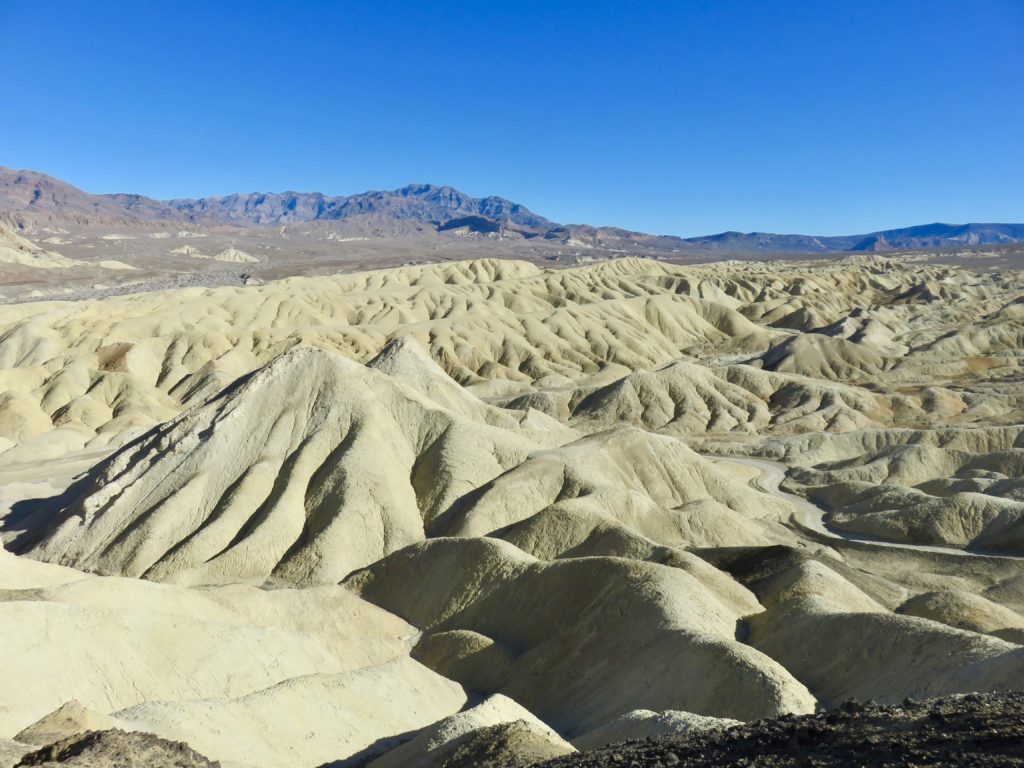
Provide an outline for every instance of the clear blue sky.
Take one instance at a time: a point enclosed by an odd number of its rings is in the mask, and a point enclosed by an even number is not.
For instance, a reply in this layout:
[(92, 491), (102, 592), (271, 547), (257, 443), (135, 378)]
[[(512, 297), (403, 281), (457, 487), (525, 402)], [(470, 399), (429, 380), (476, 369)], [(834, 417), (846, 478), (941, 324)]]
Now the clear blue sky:
[(560, 222), (619, 225), (650, 232), (695, 235), (728, 229), (839, 234), (935, 221), (1024, 221), (1024, 0), (705, 1), (701, 2), (434, 2), (375, 0), (348, 2), (0, 0), (0, 36), (5, 75), (0, 103), (0, 165), (41, 170), (93, 192), (133, 191), (161, 198), (289, 189), (344, 194), (423, 181), (451, 184), (473, 195), (501, 194)]

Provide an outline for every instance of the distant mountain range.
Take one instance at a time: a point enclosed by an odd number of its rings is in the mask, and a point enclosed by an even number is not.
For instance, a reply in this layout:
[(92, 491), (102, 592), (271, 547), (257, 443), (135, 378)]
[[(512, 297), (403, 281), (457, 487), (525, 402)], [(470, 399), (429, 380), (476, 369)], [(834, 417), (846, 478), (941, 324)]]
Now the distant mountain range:
[(727, 232), (715, 235), (686, 239), (690, 243), (703, 247), (731, 251), (826, 252), (875, 252), (1024, 242), (1024, 224), (977, 223), (959, 224), (934, 223), (857, 235), (837, 236), (779, 235), (781, 234)]
[(930, 224), (857, 235), (818, 237), (810, 235), (730, 232), (691, 238), (652, 235), (616, 228), (556, 223), (514, 202), (496, 196), (474, 198), (446, 185), (412, 184), (393, 191), (373, 191), (347, 196), (330, 197), (319, 193), (253, 193), (194, 199), (158, 200), (135, 194), (91, 194), (42, 173), (0, 168), (0, 215), (18, 225), (64, 222), (82, 224), (180, 224), (207, 227), (283, 226), (310, 222), (342, 231), (377, 236), (405, 236), (440, 232), (496, 238), (525, 239), (539, 238), (572, 246), (668, 252), (718, 251), (724, 253), (774, 252), (783, 253), (872, 252), (1024, 242), (1024, 224)]

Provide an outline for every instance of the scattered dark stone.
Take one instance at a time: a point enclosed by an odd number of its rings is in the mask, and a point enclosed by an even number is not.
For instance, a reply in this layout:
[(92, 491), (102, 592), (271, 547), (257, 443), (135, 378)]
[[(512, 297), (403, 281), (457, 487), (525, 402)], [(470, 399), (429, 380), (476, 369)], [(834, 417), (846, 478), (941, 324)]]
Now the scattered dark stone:
[(103, 731), (92, 731), (75, 735), (24, 755), (15, 768), (29, 767), (52, 768), (63, 766), (70, 768), (130, 768), (134, 766), (149, 768), (220, 768), (220, 763), (211, 761), (193, 750), (185, 743), (166, 740), (152, 734), (111, 729)]
[(965, 768), (989, 768), (1024, 765), (1024, 692), (989, 694), (971, 694), (926, 701), (905, 699), (902, 704), (884, 706), (873, 703), (844, 702), (838, 709), (813, 715), (787, 716), (740, 725), (723, 731), (660, 737), (623, 743), (598, 750), (573, 754), (535, 765), (547, 768), (606, 768), (610, 766), (637, 765), (652, 768), (659, 765), (689, 768), (756, 766), (760, 768), (837, 768), (856, 765), (865, 768), (902, 768), (906, 766), (961, 766)]

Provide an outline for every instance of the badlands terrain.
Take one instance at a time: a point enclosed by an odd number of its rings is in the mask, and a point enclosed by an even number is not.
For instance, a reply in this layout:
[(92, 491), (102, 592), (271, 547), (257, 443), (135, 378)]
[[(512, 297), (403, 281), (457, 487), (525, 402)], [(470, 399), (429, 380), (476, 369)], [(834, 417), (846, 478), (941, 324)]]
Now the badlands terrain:
[(498, 196), (475, 198), (448, 186), (414, 183), (393, 191), (374, 191), (337, 197), (316, 193), (249, 193), (194, 199), (157, 200), (138, 194), (93, 194), (39, 172), (0, 167), (0, 300), (8, 303), (51, 299), (76, 300), (176, 288), (250, 285), (291, 276), (327, 276), (345, 272), (486, 258), (525, 261), (545, 267), (564, 267), (634, 256), (677, 264), (691, 264), (730, 259), (808, 259), (838, 252), (889, 253), (927, 263), (956, 264), (987, 272), (1024, 267), (1024, 224), (932, 224), (837, 237), (786, 234), (729, 232), (689, 238), (647, 234), (618, 228), (556, 223), (519, 204)]
[[(171, 765), (428, 767), (531, 764), (646, 736), (696, 740), (759, 719), (832, 710), (851, 699), (880, 703), (1017, 689), (1024, 673), (1024, 277), (1004, 250), (955, 265), (949, 253), (836, 255), (698, 264), (669, 259), (553, 260), (510, 244), (500, 258), (454, 258), (495, 251), (495, 239), (438, 240), (451, 258), (339, 275), (339, 265), (321, 262), (313, 274), (284, 276), (311, 253), (253, 278), (264, 251), (216, 235), (157, 238), (180, 258), (236, 276), (178, 284), (152, 258), (111, 248), (96, 259), (46, 239), (45, 224), (24, 221), (5, 230), (11, 279), (0, 315), (0, 663), (0, 765), (88, 764), (80, 754), (139, 750)], [(407, 261), (395, 239), (374, 246)]]

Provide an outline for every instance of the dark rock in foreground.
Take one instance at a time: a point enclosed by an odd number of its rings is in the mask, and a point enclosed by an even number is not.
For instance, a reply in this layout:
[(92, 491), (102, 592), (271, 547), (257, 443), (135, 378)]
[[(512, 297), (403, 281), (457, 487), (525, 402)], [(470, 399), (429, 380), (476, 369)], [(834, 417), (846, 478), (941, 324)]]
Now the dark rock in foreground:
[(76, 768), (130, 768), (134, 766), (149, 768), (219, 768), (221, 763), (211, 761), (193, 750), (186, 743), (169, 741), (147, 733), (113, 730), (95, 731), (75, 735), (25, 755), (15, 768), (26, 766), (64, 766)]
[(663, 737), (624, 743), (535, 764), (547, 768), (582, 768), (679, 766), (756, 766), (766, 768), (797, 766), (861, 766), (873, 768), (884, 766), (1024, 766), (1024, 693), (974, 694), (892, 706), (864, 705), (851, 702), (837, 710), (814, 715), (791, 715), (741, 725), (721, 732)]

